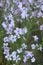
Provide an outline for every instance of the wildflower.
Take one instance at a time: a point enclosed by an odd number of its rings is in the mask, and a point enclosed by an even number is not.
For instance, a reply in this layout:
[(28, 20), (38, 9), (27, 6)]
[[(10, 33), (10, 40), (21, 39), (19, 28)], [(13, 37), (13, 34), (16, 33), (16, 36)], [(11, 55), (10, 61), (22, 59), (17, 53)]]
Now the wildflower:
[(31, 60), (31, 62), (35, 62), (35, 58), (33, 57)]
[(30, 17), (30, 18), (35, 17), (37, 12), (35, 11), (33, 11)]
[(25, 51), (25, 56), (26, 54), (27, 58), (31, 58), (33, 55), (31, 51)]
[(34, 41), (38, 41), (38, 38), (36, 34), (34, 37), (33, 35)]
[(5, 57), (8, 61), (11, 60), (12, 60), (11, 55), (7, 54)]
[(22, 59), (20, 58), (18, 54), (16, 57), (16, 63), (20, 60)]
[(9, 38), (7, 36), (5, 37), (4, 38), (4, 42), (9, 42)]
[(19, 34), (22, 35), (23, 35), (23, 31), (21, 27), (19, 30)]
[(16, 28), (16, 30), (14, 30), (14, 33), (18, 36), (23, 34), (23, 32), (21, 28)]
[(23, 60), (25, 62), (34, 55), (32, 53), (31, 51), (25, 51), (25, 55), (22, 57), (24, 57)]
[(11, 13), (8, 15), (8, 19), (10, 20), (14, 18), (13, 17)]
[(17, 51), (19, 54), (22, 53), (22, 48), (18, 49), (17, 50)]
[(43, 5), (41, 5), (40, 9), (43, 11)]
[(42, 45), (40, 45), (38, 49), (38, 50), (42, 51)]
[(12, 56), (16, 56), (16, 53), (18, 52), (14, 51), (13, 51), (11, 55)]
[(27, 19), (28, 15), (26, 12), (22, 12), (21, 14), (21, 18), (25, 19), (26, 17)]
[(25, 55), (22, 57), (24, 57), (23, 60), (24, 64), (27, 60), (27, 59)]
[(7, 29), (7, 26), (5, 22), (3, 22), (2, 25), (5, 30)]
[(23, 29), (24, 34), (25, 33), (27, 33), (27, 28), (25, 26)]
[(19, 62), (17, 61), (22, 59), (18, 56), (20, 55), (15, 55), (11, 57), (14, 59), (12, 60), (16, 60), (14, 61)]
[(6, 34), (12, 34), (12, 30), (10, 27), (8, 29), (7, 27)]
[(29, 0), (29, 3), (32, 4), (34, 3), (34, 0)]
[(16, 56), (17, 52), (15, 51), (13, 51), (11, 55), (12, 59), (12, 60), (16, 60)]
[(10, 34), (9, 39), (12, 43), (16, 42), (16, 35), (11, 35)]
[(8, 46), (8, 43), (3, 43), (3, 48)]
[(16, 30), (14, 30), (14, 33), (17, 35), (19, 35), (19, 28), (16, 28)]
[(19, 2), (19, 0), (13, 0), (13, 4), (14, 3), (18, 4)]
[(43, 30), (43, 25), (40, 25), (40, 30)]
[(19, 2), (18, 7), (19, 8), (21, 9), (22, 7), (22, 2)]
[(43, 14), (40, 10), (37, 15), (37, 17), (43, 17)]
[(22, 47), (23, 49), (27, 49), (27, 45), (24, 43), (23, 42)]
[(43, 2), (43, 0), (38, 0), (38, 2), (41, 2), (39, 3)]
[[(12, 18), (11, 21), (9, 25), (10, 29), (11, 28), (13, 29), (15, 25), (14, 24), (14, 20)], [(10, 27), (10, 26), (11, 26), (11, 27)]]
[(0, 7), (3, 7), (3, 5), (1, 1), (0, 3)]
[(25, 19), (26, 18), (30, 15), (27, 14), (27, 11), (28, 9), (24, 7), (21, 9), (21, 18)]
[(36, 47), (35, 43), (34, 45), (33, 43), (31, 46), (32, 49), (35, 49)]

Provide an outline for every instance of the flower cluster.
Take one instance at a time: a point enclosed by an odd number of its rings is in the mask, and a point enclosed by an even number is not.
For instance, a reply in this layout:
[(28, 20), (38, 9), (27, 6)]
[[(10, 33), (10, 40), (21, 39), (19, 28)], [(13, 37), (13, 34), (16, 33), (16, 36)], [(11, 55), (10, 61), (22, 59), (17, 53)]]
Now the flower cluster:
[[(5, 2), (1, 1), (0, 3), (0, 7), (4, 7), (3, 11), (4, 9), (4, 14), (3, 15), (4, 21), (2, 22), (2, 26), (5, 31), (6, 31), (5, 34), (6, 34), (3, 38), (3, 50), (4, 48), (3, 54), (5, 55), (5, 59), (7, 59), (9, 61), (13, 61), (16, 63), (12, 65), (15, 65), (18, 61), (22, 61), (21, 60), (25, 63), (30, 59), (33, 64), (36, 60), (34, 53), (34, 49), (35, 50), (42, 52), (42, 48), (43, 50), (42, 45), (41, 43), (40, 45), (39, 40), (40, 39), (38, 34), (36, 34), (37, 31), (34, 32), (34, 34), (32, 33), (34, 30), (32, 30), (33, 28), (34, 27), (36, 31), (36, 27), (38, 27), (38, 31), (41, 31), (39, 32), (43, 31), (43, 24), (39, 25), (41, 24), (39, 22), (41, 21), (36, 22), (38, 21), (35, 19), (35, 21), (32, 19), (36, 18), (39, 20), (41, 19), (39, 18), (43, 18), (43, 0), (21, 0), (23, 1), (19, 0), (15, 0), (9, 1), (11, 0), (6, 0), (6, 2), (4, 1)], [(12, 47), (15, 48), (16, 46), (16, 49), (12, 49)], [(41, 42), (42, 44), (43, 40), (41, 40)], [(29, 49), (30, 47), (31, 49), (32, 50)], [(31, 37), (32, 34), (32, 39)], [(41, 22), (43, 23), (43, 21)], [(37, 25), (35, 26), (33, 25)], [(11, 54), (10, 52), (11, 50)], [(5, 4), (2, 4), (3, 3)]]
[(34, 56), (31, 51), (25, 51), (25, 53), (23, 61), (26, 62), (28, 59), (33, 57)]
[[(3, 28), (5, 29), (7, 34), (12, 34), (12, 31), (15, 25), (14, 26), (14, 22), (12, 14), (8, 14), (8, 16), (3, 15), (5, 16), (4, 17), (6, 21), (2, 23)], [(10, 22), (10, 23), (9, 24), (9, 22)]]

